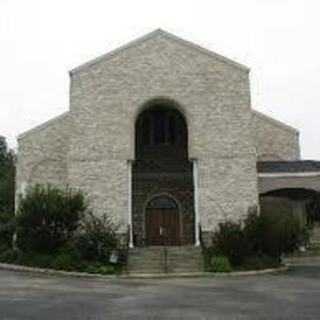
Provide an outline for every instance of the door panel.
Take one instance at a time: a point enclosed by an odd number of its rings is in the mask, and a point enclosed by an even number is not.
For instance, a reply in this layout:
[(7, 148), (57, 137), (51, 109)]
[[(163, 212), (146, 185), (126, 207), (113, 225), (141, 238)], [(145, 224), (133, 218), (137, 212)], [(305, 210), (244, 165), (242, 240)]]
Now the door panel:
[(167, 208), (163, 209), (149, 208), (146, 212), (146, 229), (147, 241), (149, 245), (180, 245), (180, 224), (178, 211), (176, 208), (172, 209)]
[(147, 241), (149, 245), (161, 245), (162, 243), (162, 239), (160, 233), (160, 226), (162, 226), (162, 214), (161, 209), (148, 209), (146, 213), (146, 224), (147, 228), (146, 229)]

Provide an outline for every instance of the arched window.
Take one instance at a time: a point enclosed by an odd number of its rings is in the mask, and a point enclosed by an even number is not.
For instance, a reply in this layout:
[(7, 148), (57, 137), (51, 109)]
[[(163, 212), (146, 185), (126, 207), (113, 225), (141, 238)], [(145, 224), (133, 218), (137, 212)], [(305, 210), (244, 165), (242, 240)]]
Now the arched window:
[(173, 145), (179, 140), (178, 138), (179, 132), (176, 130), (178, 125), (178, 118), (171, 111), (155, 110), (152, 112), (147, 114), (138, 121), (140, 121), (141, 133), (142, 137), (141, 140), (143, 145), (154, 145), (169, 144)]
[(187, 145), (188, 147), (187, 138), (188, 140), (187, 126), (184, 117), (179, 111), (167, 104), (165, 104), (159, 103), (154, 104), (140, 114), (136, 122), (136, 158), (141, 158), (145, 156), (149, 158), (155, 157), (170, 158), (176, 157), (181, 158), (187, 158)]

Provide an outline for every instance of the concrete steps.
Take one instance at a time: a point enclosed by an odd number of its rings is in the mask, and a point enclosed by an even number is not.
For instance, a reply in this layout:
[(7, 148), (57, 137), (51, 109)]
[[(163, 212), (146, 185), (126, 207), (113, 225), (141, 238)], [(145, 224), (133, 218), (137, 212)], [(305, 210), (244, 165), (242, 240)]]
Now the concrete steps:
[(320, 251), (320, 227), (319, 225), (315, 225), (317, 226), (313, 226), (315, 227), (313, 228), (311, 237), (310, 242), (311, 247), (318, 248)]
[(192, 246), (172, 246), (168, 247), (158, 246), (135, 248), (129, 250), (128, 263), (127, 269), (129, 273), (183, 273), (202, 272), (204, 269), (201, 248)]

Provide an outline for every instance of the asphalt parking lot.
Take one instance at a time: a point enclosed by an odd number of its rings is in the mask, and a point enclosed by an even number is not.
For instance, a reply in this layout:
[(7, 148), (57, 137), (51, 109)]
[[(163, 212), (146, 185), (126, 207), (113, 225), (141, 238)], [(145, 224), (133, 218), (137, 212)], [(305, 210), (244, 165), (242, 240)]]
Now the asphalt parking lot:
[(48, 276), (6, 271), (0, 271), (0, 320), (27, 319), (55, 320), (90, 319), (94, 320), (103, 319), (207, 319), (256, 319), (320, 319), (320, 263), (310, 263), (296, 266), (287, 272), (276, 274), (223, 278), (163, 279), (126, 280), (122, 279), (103, 280)]

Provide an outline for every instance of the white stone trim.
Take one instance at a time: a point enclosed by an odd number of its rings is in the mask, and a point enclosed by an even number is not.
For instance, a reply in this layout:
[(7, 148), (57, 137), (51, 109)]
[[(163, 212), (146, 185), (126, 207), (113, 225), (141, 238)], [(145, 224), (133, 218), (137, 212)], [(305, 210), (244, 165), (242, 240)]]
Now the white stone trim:
[(20, 193), (23, 198), (24, 196), (25, 198), (27, 189), (28, 185), (27, 182), (23, 181), (20, 186)]
[(200, 224), (199, 207), (199, 191), (198, 172), (198, 162), (197, 158), (192, 160), (193, 164), (193, 173), (194, 193), (194, 201), (195, 221), (195, 246), (200, 246), (200, 237), (199, 228)]
[(233, 66), (244, 71), (249, 72), (250, 69), (246, 66), (232, 60), (221, 55), (204, 48), (198, 45), (183, 39), (161, 29), (157, 29), (149, 33), (118, 48), (100, 56), (72, 69), (69, 72), (71, 76), (76, 73), (85, 70), (85, 69), (94, 65), (102, 61), (102, 60), (110, 58), (121, 52), (126, 49), (135, 46), (156, 36), (163, 36), (178, 42), (188, 47), (199, 51), (209, 56), (221, 61), (225, 63)]
[(132, 160), (128, 160), (127, 162), (128, 174), (128, 218), (129, 236), (129, 248), (133, 248), (134, 247), (133, 240), (133, 236), (132, 217)]
[(264, 173), (258, 173), (258, 177), (261, 178), (276, 178), (295, 177), (316, 177), (320, 176), (320, 171), (318, 172), (290, 172)]

